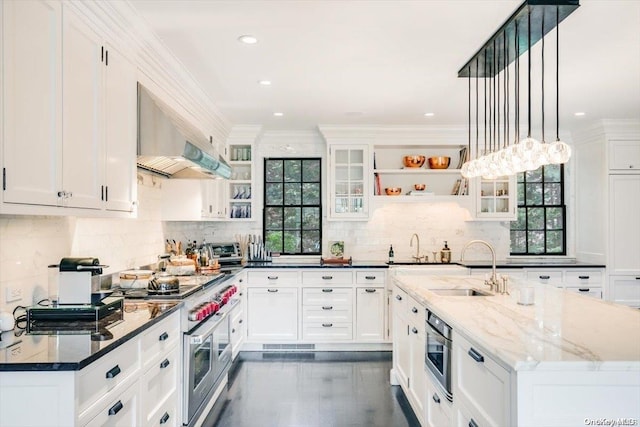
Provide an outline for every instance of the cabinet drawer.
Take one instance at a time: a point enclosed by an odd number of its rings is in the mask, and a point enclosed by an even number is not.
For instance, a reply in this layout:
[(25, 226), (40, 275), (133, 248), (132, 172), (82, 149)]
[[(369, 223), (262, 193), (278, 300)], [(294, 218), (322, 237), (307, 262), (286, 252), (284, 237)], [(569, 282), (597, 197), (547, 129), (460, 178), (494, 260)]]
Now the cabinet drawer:
[(609, 276), (609, 282), (610, 295), (607, 296), (607, 299), (623, 304), (640, 308), (640, 276)]
[(427, 426), (430, 427), (451, 426), (451, 410), (452, 412), (451, 404), (443, 395), (440, 391), (438, 391), (429, 383), (427, 386)]
[(509, 425), (510, 383), (510, 372), (496, 363), (485, 351), (458, 334), (454, 334), (453, 341), (454, 345), (453, 356), (454, 361), (452, 370), (454, 383), (453, 393), (461, 404), (470, 410), (470, 414), (475, 420), (478, 425), (499, 426)]
[(544, 284), (563, 285), (563, 275), (562, 270), (534, 270), (532, 271), (527, 271), (527, 280)]
[(409, 297), (407, 293), (398, 287), (396, 285), (393, 289), (392, 295), (393, 313), (399, 317), (403, 319), (407, 319), (407, 307), (409, 304)]
[(603, 285), (604, 281), (604, 275), (602, 270), (581, 271), (565, 271), (564, 276), (564, 282), (566, 286), (578, 286), (582, 287), (584, 286), (588, 287), (590, 285), (595, 286), (599, 286)]
[(302, 271), (302, 285), (323, 285), (346, 284), (353, 284), (353, 275), (352, 271), (336, 271), (332, 269), (327, 269), (320, 271)]
[(326, 322), (316, 322), (312, 323), (305, 323), (303, 326), (303, 339), (311, 341), (339, 341), (352, 340), (352, 324), (348, 323)]
[(298, 285), (298, 273), (295, 271), (286, 271), (273, 269), (269, 271), (249, 271), (247, 275), (247, 281), (249, 285), (267, 285), (271, 286), (276, 285)]
[(305, 306), (303, 309), (303, 321), (306, 323), (310, 322), (313, 323), (325, 323), (329, 322), (335, 323), (339, 322), (344, 323), (352, 322), (352, 306), (337, 306), (325, 305), (323, 306)]
[(137, 340), (131, 340), (101, 358), (80, 371), (78, 382), (78, 406), (79, 412), (83, 412), (92, 404), (102, 398), (110, 391), (119, 385), (134, 377), (139, 372), (140, 368)]
[(594, 297), (598, 299), (602, 299), (602, 288), (600, 287), (565, 287), (566, 291), (578, 293), (582, 295)]
[(381, 285), (379, 284), (384, 284), (386, 279), (386, 275), (384, 271), (356, 271), (356, 284), (372, 285), (376, 284)]
[(141, 340), (141, 345), (142, 353), (141, 357), (143, 365), (146, 369), (158, 357), (176, 344), (181, 336), (180, 331), (180, 313), (176, 312), (166, 319), (143, 333)]
[(131, 427), (139, 424), (138, 418), (139, 410), (139, 404), (138, 383), (135, 382), (121, 393), (109, 400), (88, 423), (83, 424), (88, 427), (99, 427), (112, 426)]
[(426, 320), (426, 312), (423, 306), (419, 303), (412, 297), (408, 296), (407, 301), (405, 308), (406, 312), (406, 317), (410, 322), (419, 326), (423, 327)]
[(143, 417), (143, 425), (146, 427), (174, 427), (183, 426), (179, 419), (179, 414), (177, 413), (178, 407), (177, 403), (179, 398), (177, 392), (168, 397), (163, 403), (158, 406), (156, 410), (145, 419)]
[(348, 288), (321, 287), (323, 288), (303, 288), (303, 305), (318, 306), (351, 306), (353, 290)]
[(148, 420), (156, 411), (170, 396), (176, 392), (177, 386), (178, 375), (181, 371), (180, 363), (181, 361), (179, 346), (175, 346), (174, 349), (158, 358), (142, 376), (140, 390), (141, 390), (142, 412), (143, 420)]

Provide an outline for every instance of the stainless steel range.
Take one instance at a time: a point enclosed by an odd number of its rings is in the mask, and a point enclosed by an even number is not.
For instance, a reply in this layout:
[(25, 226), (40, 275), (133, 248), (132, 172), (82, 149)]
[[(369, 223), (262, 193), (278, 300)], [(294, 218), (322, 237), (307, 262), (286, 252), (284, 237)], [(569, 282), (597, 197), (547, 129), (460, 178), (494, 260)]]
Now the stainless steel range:
[(231, 363), (230, 328), (230, 319), (228, 314), (239, 301), (235, 296), (237, 289), (234, 285), (230, 285), (233, 274), (220, 273), (212, 276), (189, 276), (179, 277), (180, 285), (178, 291), (174, 293), (158, 295), (148, 293), (147, 289), (120, 289), (116, 288), (113, 295), (121, 295), (128, 299), (134, 300), (161, 301), (180, 300), (183, 304), (181, 312), (181, 327), (183, 334), (183, 385), (182, 396), (183, 408), (182, 425), (193, 426), (200, 416), (227, 373)]

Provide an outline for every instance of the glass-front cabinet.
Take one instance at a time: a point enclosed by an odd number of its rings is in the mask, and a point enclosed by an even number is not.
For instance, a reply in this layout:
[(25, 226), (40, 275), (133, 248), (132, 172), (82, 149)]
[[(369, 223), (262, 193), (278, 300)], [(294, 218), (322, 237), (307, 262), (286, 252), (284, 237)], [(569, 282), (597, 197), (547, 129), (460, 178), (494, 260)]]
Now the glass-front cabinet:
[(476, 205), (476, 218), (486, 220), (494, 219), (503, 221), (516, 219), (516, 181), (515, 176), (504, 176), (491, 179), (478, 178)]
[(369, 176), (369, 161), (370, 151), (368, 145), (346, 145), (334, 144), (329, 146), (329, 212), (328, 219), (353, 220), (367, 219), (369, 215), (369, 195), (370, 191)]
[(228, 182), (228, 192), (227, 190), (228, 204), (226, 210), (228, 218), (234, 220), (253, 220), (254, 193), (253, 178), (254, 171), (252, 159), (253, 145), (245, 143), (230, 143), (228, 150), (229, 162), (232, 168), (232, 173), (231, 178)]

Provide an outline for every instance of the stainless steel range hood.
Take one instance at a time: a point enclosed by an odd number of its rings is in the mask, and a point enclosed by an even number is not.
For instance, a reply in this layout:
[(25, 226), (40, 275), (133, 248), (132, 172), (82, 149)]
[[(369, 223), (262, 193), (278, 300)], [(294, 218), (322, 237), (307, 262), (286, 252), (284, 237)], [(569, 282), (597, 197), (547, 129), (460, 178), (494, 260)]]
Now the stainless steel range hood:
[(231, 168), (225, 160), (214, 148), (208, 139), (170, 107), (155, 96), (142, 85), (138, 83), (138, 132), (137, 163), (138, 167), (170, 178), (197, 179), (231, 178)]

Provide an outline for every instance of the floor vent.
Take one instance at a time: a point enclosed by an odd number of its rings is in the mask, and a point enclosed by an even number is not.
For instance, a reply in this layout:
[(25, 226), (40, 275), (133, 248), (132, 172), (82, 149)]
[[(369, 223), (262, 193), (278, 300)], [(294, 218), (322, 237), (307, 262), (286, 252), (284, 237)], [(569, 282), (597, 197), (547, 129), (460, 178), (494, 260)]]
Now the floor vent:
[(263, 344), (263, 350), (315, 350), (315, 344)]

